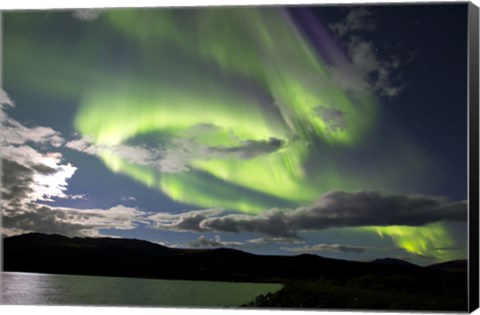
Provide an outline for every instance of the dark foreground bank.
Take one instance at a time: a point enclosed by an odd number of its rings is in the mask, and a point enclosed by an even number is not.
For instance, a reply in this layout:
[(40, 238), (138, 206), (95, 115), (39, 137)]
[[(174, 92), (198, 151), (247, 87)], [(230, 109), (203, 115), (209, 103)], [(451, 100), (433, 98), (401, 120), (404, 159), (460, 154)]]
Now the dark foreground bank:
[(171, 248), (139, 240), (103, 238), (70, 238), (58, 235), (49, 235), (33, 233), (4, 238), (4, 271), (30, 272), (144, 278), (241, 282), (259, 282), (284, 283), (285, 287), (277, 292), (259, 297), (247, 305), (258, 307), (361, 309), (430, 310), (466, 311), (467, 307), (467, 274), (462, 267), (466, 262), (456, 262), (428, 268), (393, 260), (384, 260), (373, 262), (356, 262), (325, 258), (314, 255), (282, 256), (256, 255), (232, 249), (183, 249)]

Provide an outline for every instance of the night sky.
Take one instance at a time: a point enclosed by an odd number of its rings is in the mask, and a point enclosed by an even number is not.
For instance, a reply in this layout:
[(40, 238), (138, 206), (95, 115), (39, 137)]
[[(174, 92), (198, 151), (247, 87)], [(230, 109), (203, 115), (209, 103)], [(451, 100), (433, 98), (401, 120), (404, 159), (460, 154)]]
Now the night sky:
[(71, 236), (108, 236), (144, 239), (168, 246), (210, 248), (224, 246), (261, 254), (284, 254), (314, 253), (322, 256), (364, 261), (385, 257), (404, 259), (422, 265), (466, 257), (467, 183), (467, 4), (430, 5), (194, 8), (3, 12), (3, 89), (0, 93), (2, 129), (2, 234), (12, 235), (30, 232), (56, 233)]

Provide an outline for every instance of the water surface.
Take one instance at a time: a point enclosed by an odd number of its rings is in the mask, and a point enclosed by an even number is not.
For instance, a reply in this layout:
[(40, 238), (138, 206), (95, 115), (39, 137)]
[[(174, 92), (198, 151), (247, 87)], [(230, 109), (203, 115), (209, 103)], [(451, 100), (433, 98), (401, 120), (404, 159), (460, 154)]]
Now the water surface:
[(65, 275), (10, 272), (1, 272), (1, 290), (0, 303), (5, 304), (36, 305), (83, 305), (158, 306), (213, 307), (239, 306), (254, 300), (256, 296), (279, 290), (282, 284), (221, 282), (147, 279), (110, 277)]

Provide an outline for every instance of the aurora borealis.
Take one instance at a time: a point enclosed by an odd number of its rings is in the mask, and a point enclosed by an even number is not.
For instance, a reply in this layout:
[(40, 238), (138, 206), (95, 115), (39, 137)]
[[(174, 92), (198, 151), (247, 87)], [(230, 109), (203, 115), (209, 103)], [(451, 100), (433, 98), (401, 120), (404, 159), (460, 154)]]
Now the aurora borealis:
[[(356, 246), (365, 251), (317, 253), (348, 259), (366, 260), (389, 255), (421, 263), (466, 258), (466, 190), (466, 159), (457, 155), (466, 153), (466, 102), (463, 87), (462, 48), (441, 51), (438, 59), (427, 57), (429, 52), (421, 39), (411, 38), (407, 30), (396, 33), (391, 31), (402, 27), (389, 8), (375, 7), (232, 7), (125, 9), (86, 11), (4, 12), (2, 124), (2, 169), (3, 234), (37, 231), (78, 235), (108, 235), (149, 239), (169, 245), (184, 247), (206, 237), (260, 253), (299, 252), (295, 247), (312, 248), (317, 244)], [(426, 27), (425, 34), (466, 40), (459, 23), (466, 12), (462, 6), (454, 6), (456, 20), (446, 34)], [(425, 24), (442, 19), (445, 12), (440, 5), (433, 13), (420, 6), (401, 13)], [(444, 68), (445, 75), (428, 74), (429, 82), (419, 74), (425, 66), (442, 64), (445, 58), (456, 61)], [(447, 120), (452, 127), (450, 133), (443, 128)], [(33, 138), (34, 131), (43, 130), (43, 135)], [(457, 82), (438, 91), (445, 82)], [(419, 80), (412, 84), (403, 78)], [(444, 104), (454, 99), (458, 104)], [(40, 193), (29, 193), (35, 187)]]

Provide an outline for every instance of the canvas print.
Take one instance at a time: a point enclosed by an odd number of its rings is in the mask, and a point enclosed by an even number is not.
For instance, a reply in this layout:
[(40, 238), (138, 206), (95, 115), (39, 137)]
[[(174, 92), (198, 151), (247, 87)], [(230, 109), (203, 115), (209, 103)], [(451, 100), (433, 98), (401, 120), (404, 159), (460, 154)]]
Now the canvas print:
[(1, 168), (1, 223), (3, 266), (1, 277), (1, 303), (27, 305), (84, 305), (296, 309), (466, 311), (468, 307), (468, 149), (468, 45), (469, 3), (458, 4), (237, 6), (2, 11)]

